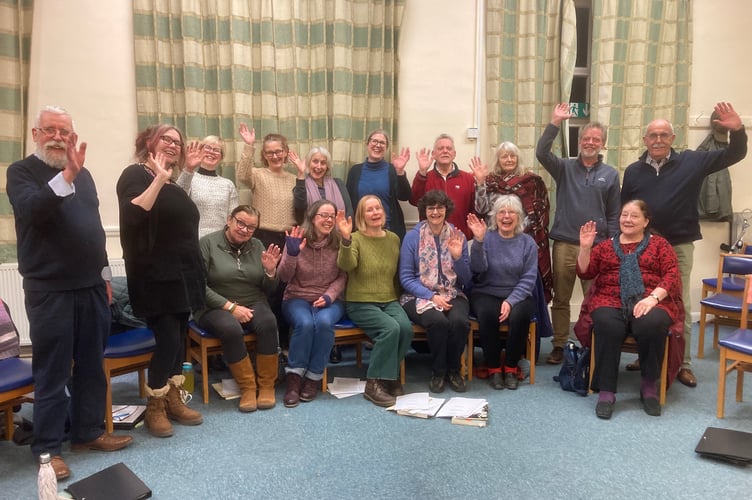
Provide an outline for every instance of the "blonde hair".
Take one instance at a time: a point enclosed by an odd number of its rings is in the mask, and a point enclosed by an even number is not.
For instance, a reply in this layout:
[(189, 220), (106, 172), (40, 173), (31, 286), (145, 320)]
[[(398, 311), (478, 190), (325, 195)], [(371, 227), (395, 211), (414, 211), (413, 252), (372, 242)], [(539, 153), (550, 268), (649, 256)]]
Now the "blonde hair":
[[(375, 195), (370, 194), (362, 197), (358, 203), (356, 210), (355, 217), (355, 225), (358, 230), (362, 232), (366, 230), (367, 226), (365, 218), (365, 204), (372, 199), (374, 199), (378, 201), (380, 207), (384, 210), (383, 205), (379, 197)], [(382, 230), (384, 226), (385, 219), (383, 224), (382, 222)]]

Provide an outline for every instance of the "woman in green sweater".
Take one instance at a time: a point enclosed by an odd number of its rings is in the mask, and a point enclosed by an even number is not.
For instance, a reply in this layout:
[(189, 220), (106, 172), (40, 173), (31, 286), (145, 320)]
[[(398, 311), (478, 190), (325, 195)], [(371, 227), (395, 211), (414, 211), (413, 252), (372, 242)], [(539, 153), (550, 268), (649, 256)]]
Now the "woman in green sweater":
[(399, 379), (399, 366), (411, 343), (413, 334), (411, 322), (398, 301), (400, 293), (397, 276), (400, 246), (400, 237), (384, 228), (386, 220), (382, 202), (374, 195), (367, 195), (360, 199), (356, 209), (355, 222), (358, 232), (352, 233), (352, 217), (346, 217), (343, 210), (337, 212), (337, 227), (342, 238), (337, 259), (338, 266), (349, 274), (345, 295), (347, 316), (373, 340), (374, 346), (371, 354), (364, 397), (379, 406), (387, 407), (395, 404), (396, 396), (404, 394)]

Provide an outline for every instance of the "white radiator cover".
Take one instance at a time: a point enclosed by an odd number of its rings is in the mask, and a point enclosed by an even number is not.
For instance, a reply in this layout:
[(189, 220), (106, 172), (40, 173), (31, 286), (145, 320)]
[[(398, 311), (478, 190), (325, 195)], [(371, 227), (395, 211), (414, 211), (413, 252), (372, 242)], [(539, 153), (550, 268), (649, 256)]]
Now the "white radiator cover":
[[(22, 346), (27, 346), (31, 344), (29, 333), (29, 324), (25, 309), (24, 300), (24, 294), (22, 286), (22, 278), (19, 272), (17, 263), (0, 264), (0, 296), (8, 305), (15, 325), (20, 336), (20, 342)], [(125, 276), (125, 268), (123, 259), (110, 259), (110, 265), (113, 276)]]

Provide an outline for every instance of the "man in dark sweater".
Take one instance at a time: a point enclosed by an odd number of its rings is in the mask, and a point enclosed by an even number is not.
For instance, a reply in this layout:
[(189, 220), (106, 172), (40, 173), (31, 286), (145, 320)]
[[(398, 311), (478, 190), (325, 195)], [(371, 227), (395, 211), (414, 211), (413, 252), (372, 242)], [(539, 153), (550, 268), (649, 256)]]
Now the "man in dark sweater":
[[(19, 270), (23, 277), (26, 309), (29, 320), (35, 393), (33, 422), (34, 434), (30, 450), (37, 457), (47, 451), (53, 456), (52, 463), (58, 479), (68, 478), (70, 471), (61, 457), (62, 443), (69, 437), (72, 450), (113, 451), (127, 446), (133, 438), (127, 436), (113, 436), (104, 431), (106, 381), (103, 369), (103, 354), (110, 328), (110, 275), (105, 246), (105, 236), (98, 210), (99, 204), (93, 177), (83, 166), (86, 149), (85, 142), (77, 149), (77, 138), (70, 115), (60, 107), (46, 106), (39, 112), (32, 133), (37, 148), (35, 153), (12, 164), (7, 170), (7, 193), (14, 212)], [(70, 415), (70, 429), (66, 437), (66, 417)], [(66, 396), (66, 385), (72, 397)]]
[(621, 193), (622, 203), (635, 199), (643, 199), (647, 204), (651, 213), (650, 225), (670, 242), (677, 254), (682, 282), (682, 294), (685, 310), (684, 334), (685, 346), (683, 365), (677, 377), (680, 382), (690, 387), (696, 387), (697, 381), (691, 369), (690, 341), (691, 337), (691, 315), (690, 278), (693, 261), (694, 240), (702, 239), (696, 202), (705, 176), (729, 167), (743, 159), (747, 151), (747, 137), (741, 118), (730, 103), (720, 102), (714, 108), (719, 117), (713, 123), (730, 130), (729, 148), (715, 151), (695, 151), (687, 150), (679, 153), (671, 147), (675, 139), (673, 128), (670, 122), (664, 119), (654, 120), (647, 126), (643, 140), (647, 149), (638, 161), (628, 166), (624, 174)]

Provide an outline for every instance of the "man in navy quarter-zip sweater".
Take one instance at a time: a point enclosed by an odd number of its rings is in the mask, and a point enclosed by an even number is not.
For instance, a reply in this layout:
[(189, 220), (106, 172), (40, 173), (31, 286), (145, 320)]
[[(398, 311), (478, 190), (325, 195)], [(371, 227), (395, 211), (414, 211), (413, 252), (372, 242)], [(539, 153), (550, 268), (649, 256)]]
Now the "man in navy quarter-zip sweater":
[[(70, 115), (61, 108), (47, 105), (39, 113), (32, 134), (37, 147), (36, 152), (12, 164), (7, 171), (7, 193), (14, 212), (17, 240), (19, 270), (23, 277), (26, 311), (29, 319), (35, 394), (31, 450), (35, 457), (47, 451), (52, 457), (52, 465), (58, 479), (70, 477), (70, 471), (61, 457), (63, 441), (69, 437), (72, 450), (114, 451), (127, 446), (133, 439), (129, 436), (116, 436), (104, 432), (106, 381), (103, 369), (103, 354), (110, 328), (110, 275), (96, 189), (91, 175), (84, 165), (86, 143), (77, 148), (77, 138)], [(66, 437), (66, 418), (70, 415), (70, 432)], [(66, 386), (70, 391), (70, 399), (66, 393)]]
[(725, 169), (743, 159), (747, 151), (747, 137), (741, 118), (730, 103), (720, 102), (714, 107), (718, 117), (714, 124), (730, 129), (729, 148), (716, 151), (697, 151), (687, 150), (680, 153), (671, 148), (675, 138), (672, 124), (664, 119), (655, 119), (647, 125), (643, 141), (647, 149), (637, 162), (631, 164), (625, 171), (621, 195), (622, 203), (634, 199), (642, 199), (647, 203), (651, 216), (650, 225), (670, 242), (677, 254), (682, 282), (682, 293), (685, 310), (684, 334), (685, 346), (683, 365), (677, 377), (680, 382), (689, 387), (696, 387), (697, 381), (691, 369), (690, 341), (691, 337), (691, 303), (689, 283), (693, 261), (694, 241), (702, 238), (697, 207), (698, 196), (704, 179), (707, 175)]
[[(579, 155), (575, 158), (559, 158), (550, 151), (563, 121), (573, 116), (567, 103), (561, 103), (554, 108), (551, 119), (536, 145), (536, 157), (556, 183), (556, 209), (553, 223), (549, 236), (553, 240), (552, 259), (553, 286), (552, 323), (554, 334), (552, 342), (553, 348), (546, 362), (550, 364), (560, 364), (563, 358), (563, 347), (570, 335), (570, 302), (576, 278), (576, 265), (579, 248), (580, 227), (592, 219), (596, 224), (597, 230), (596, 243), (614, 235), (618, 230), (618, 219), (620, 210), (619, 189), (619, 175), (615, 168), (604, 163), (600, 152), (606, 142), (607, 134), (605, 127), (597, 122), (590, 122), (579, 130)], [(590, 281), (581, 281), (582, 293), (586, 294)]]

